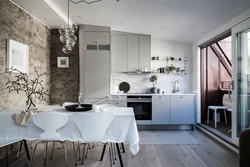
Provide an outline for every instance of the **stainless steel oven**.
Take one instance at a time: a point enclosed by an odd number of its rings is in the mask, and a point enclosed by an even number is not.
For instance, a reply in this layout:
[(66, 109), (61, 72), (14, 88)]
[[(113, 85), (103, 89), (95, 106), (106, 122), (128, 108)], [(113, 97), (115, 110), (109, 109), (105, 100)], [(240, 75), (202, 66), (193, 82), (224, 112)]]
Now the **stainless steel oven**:
[(132, 107), (134, 109), (135, 119), (138, 120), (152, 120), (152, 96), (127, 96), (127, 105), (128, 107)]

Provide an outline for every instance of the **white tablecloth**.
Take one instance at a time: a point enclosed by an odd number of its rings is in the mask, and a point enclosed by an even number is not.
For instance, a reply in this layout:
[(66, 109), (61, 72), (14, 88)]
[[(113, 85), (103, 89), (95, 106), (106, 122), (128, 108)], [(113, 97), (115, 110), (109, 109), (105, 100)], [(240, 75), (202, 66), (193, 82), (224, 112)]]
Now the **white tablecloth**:
[[(114, 114), (114, 119), (111, 124), (107, 131), (106, 136), (105, 134), (104, 140), (111, 142), (121, 143), (122, 142), (129, 142), (130, 146), (130, 151), (135, 155), (139, 150), (139, 137), (133, 110), (132, 108), (118, 107), (111, 107), (107, 109), (107, 112)], [(18, 139), (35, 140), (39, 140), (40, 134), (44, 132), (34, 124), (31, 119), (29, 126), (25, 127), (21, 126), (15, 124), (11, 117), (12, 114), (20, 112), (17, 108), (12, 110), (6, 110), (0, 112), (0, 139)], [(60, 133), (61, 140), (78, 141), (82, 139), (80, 132), (73, 121), (72, 116), (74, 112), (67, 112), (64, 108), (60, 107), (52, 107), (55, 111), (65, 113), (68, 117), (68, 123), (63, 127), (56, 132)], [(48, 107), (45, 108), (48, 109)]]

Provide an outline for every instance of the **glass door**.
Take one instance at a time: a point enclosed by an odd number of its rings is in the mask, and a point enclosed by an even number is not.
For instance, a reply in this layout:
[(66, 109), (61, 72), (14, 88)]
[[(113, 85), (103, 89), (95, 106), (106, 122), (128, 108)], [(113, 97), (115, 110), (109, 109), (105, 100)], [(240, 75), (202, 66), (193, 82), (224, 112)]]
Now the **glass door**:
[(233, 100), (232, 123), (232, 138), (234, 144), (238, 145), (240, 133), (245, 129), (250, 126), (250, 18), (232, 28), (233, 42), (233, 53), (234, 55), (233, 68), (234, 73), (233, 74), (234, 85), (233, 96)]

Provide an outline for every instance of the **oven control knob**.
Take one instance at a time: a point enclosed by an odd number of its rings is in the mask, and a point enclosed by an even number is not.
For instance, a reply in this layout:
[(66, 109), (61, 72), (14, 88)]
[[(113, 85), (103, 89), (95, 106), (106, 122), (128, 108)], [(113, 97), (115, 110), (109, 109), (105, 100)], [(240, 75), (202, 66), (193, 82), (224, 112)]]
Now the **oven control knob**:
[(140, 99), (141, 99), (141, 97), (137, 98)]

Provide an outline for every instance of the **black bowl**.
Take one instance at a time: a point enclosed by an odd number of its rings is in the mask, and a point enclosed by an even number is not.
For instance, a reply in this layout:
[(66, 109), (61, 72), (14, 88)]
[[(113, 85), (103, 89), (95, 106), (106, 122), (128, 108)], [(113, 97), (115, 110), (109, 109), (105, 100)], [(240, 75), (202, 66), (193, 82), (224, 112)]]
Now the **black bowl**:
[(87, 111), (92, 110), (92, 104), (81, 104), (81, 106), (79, 109), (78, 104), (74, 104), (76, 105), (68, 105), (64, 107), (69, 111), (79, 112), (82, 111)]

